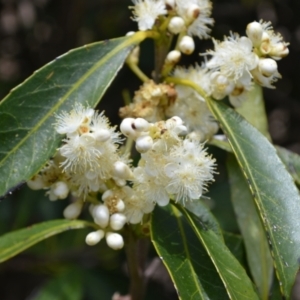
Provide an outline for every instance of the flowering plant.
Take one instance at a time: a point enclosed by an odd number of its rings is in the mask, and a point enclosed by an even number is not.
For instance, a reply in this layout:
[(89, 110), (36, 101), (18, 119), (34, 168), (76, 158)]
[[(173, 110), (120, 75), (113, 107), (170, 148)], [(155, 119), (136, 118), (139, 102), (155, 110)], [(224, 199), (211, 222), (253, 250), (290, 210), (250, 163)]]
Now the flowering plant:
[[(214, 49), (201, 54), (200, 63), (187, 67), (179, 65), (181, 57), (195, 52), (195, 39), (208, 39), (214, 22), (211, 17), (212, 3), (208, 0), (133, 0), (133, 5), (129, 7), (138, 26), (139, 32), (129, 32), (125, 37), (87, 45), (63, 55), (39, 70), (10, 93), (0, 104), (0, 113), (2, 117), (0, 169), (5, 178), (0, 184), (0, 193), (4, 196), (20, 183), (26, 181), (30, 189), (43, 190), (50, 201), (65, 199), (64, 219), (50, 221), (8, 233), (0, 238), (0, 262), (5, 261), (32, 245), (53, 235), (70, 229), (89, 228), (84, 241), (88, 246), (103, 245), (102, 239), (111, 250), (125, 249), (131, 281), (128, 298), (115, 292), (112, 299), (144, 299), (147, 277), (153, 264), (146, 267), (147, 258), (141, 263), (138, 257), (151, 239), (153, 246), (169, 272), (180, 299), (267, 299), (276, 292), (289, 299), (299, 266), (300, 233), (298, 213), (300, 209), (299, 194), (292, 177), (284, 165), (293, 154), (272, 145), (266, 126), (261, 87), (274, 88), (277, 80), (281, 78), (276, 62), (288, 55), (288, 45), (280, 34), (274, 31), (271, 23), (261, 20), (248, 23), (245, 37), (232, 32), (221, 41), (212, 38)], [(119, 109), (120, 126), (112, 126), (104, 111), (95, 110), (96, 106), (125, 62), (142, 83), (131, 100)], [(230, 198), (240, 232), (234, 235), (224, 231), (217, 216), (211, 211), (214, 199), (208, 192), (216, 177), (224, 171), (218, 168), (218, 160), (212, 153), (215, 147), (227, 152), (226, 163), (231, 192)], [(150, 78), (139, 67), (140, 43), (147, 38), (153, 39), (155, 47), (155, 67)], [(245, 245), (246, 261), (240, 259), (241, 243)], [(251, 114), (253, 105), (260, 112), (256, 115)], [(25, 114), (19, 116), (20, 107)]]

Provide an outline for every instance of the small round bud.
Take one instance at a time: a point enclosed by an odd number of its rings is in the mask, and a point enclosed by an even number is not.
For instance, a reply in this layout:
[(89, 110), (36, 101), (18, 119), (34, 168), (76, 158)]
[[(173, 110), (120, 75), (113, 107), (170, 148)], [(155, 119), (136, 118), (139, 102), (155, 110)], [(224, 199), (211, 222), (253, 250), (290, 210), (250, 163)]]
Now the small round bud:
[(96, 224), (97, 224), (103, 228), (107, 227), (107, 226), (109, 222), (109, 210), (106, 205), (101, 205), (103, 204), (95, 206), (95, 207), (93, 211), (94, 220)]
[(103, 230), (100, 230), (92, 232), (87, 235), (85, 240), (87, 245), (91, 246), (95, 245), (100, 242), (100, 241), (104, 236), (104, 232)]
[(179, 50), (183, 53), (188, 55), (192, 54), (195, 48), (194, 39), (189, 36), (184, 36), (179, 43)]
[(168, 25), (168, 29), (171, 33), (176, 34), (180, 33), (181, 32), (185, 29), (185, 23), (183, 19), (180, 17), (176, 16), (172, 18), (171, 19)]
[(264, 59), (260, 59), (259, 61), (258, 68), (262, 75), (266, 77), (270, 77), (271, 76), (276, 72), (277, 72), (277, 64), (275, 60), (268, 58)]
[(141, 153), (144, 153), (151, 149), (153, 145), (153, 139), (149, 136), (141, 136), (137, 138), (135, 148), (136, 146), (136, 150)]
[(118, 161), (114, 163), (113, 168), (113, 176), (122, 179), (128, 179), (132, 178), (133, 175), (132, 172), (129, 167), (125, 163), (121, 161)]
[(114, 213), (110, 218), (110, 226), (112, 229), (117, 231), (118, 230), (122, 229), (126, 222), (126, 216), (120, 213)]
[(181, 53), (177, 50), (173, 50), (169, 52), (166, 58), (165, 62), (168, 64), (174, 64), (178, 63), (181, 57)]
[(140, 131), (138, 132), (146, 131), (148, 130), (150, 125), (148, 121), (142, 118), (136, 118), (134, 121), (132, 126), (134, 129), (135, 130)]
[(37, 176), (34, 176), (31, 180), (27, 181), (27, 184), (30, 189), (35, 190), (43, 189), (45, 186), (45, 184), (42, 178), (43, 177), (39, 175), (35, 175)]
[(121, 187), (126, 185), (126, 180), (118, 178), (113, 178), (117, 186)]
[(120, 234), (116, 233), (108, 232), (106, 234), (106, 241), (109, 247), (115, 250), (117, 250), (123, 248), (124, 244), (123, 238)]
[(198, 18), (198, 17), (200, 13), (200, 7), (198, 5), (194, 4), (189, 4), (189, 7), (188, 7), (186, 15), (189, 20), (192, 21)]
[(254, 47), (256, 47), (260, 46), (262, 39), (263, 34), (263, 30), (262, 26), (259, 22), (253, 21), (255, 22), (252, 22), (247, 25), (246, 32), (247, 36), (249, 37), (252, 42)]
[(55, 183), (51, 186), (52, 193), (59, 199), (64, 199), (68, 196), (69, 190), (69, 189), (66, 183), (61, 181), (59, 181)]
[(134, 138), (136, 135), (136, 133), (132, 126), (135, 120), (136, 119), (130, 118), (125, 118), (121, 123), (120, 128), (121, 132), (127, 137), (129, 137)]
[(173, 116), (173, 117), (167, 120), (166, 123), (169, 124), (173, 124), (171, 123), (178, 125), (183, 125), (183, 122), (181, 118), (177, 116)]
[(123, 200), (119, 199), (119, 200), (116, 205), (116, 209), (119, 213), (120, 212), (124, 211), (125, 207), (125, 202), (124, 204)]
[(75, 202), (70, 204), (64, 209), (63, 214), (66, 219), (75, 219), (80, 215), (82, 206), (80, 202)]
[(99, 131), (98, 129), (96, 133), (95, 131), (93, 135), (96, 140), (100, 142), (104, 142), (110, 139), (111, 135), (111, 132), (109, 130), (105, 129), (100, 129)]

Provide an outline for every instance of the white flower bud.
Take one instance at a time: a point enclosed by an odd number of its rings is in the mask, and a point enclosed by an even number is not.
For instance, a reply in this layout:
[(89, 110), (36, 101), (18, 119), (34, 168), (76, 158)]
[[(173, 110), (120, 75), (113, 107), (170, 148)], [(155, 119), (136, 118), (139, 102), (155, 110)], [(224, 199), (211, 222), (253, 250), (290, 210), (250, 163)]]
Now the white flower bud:
[(200, 13), (200, 7), (198, 5), (194, 4), (189, 4), (189, 6), (186, 13), (186, 17), (191, 21), (195, 20), (199, 15)]
[(173, 117), (167, 120), (166, 123), (167, 124), (173, 124), (171, 123), (178, 125), (183, 125), (183, 122), (181, 118), (177, 116), (173, 116)]
[(281, 42), (279, 43), (278, 43), (273, 47), (271, 49), (269, 53), (269, 54), (272, 58), (276, 60), (280, 60), (281, 59), (289, 54), (289, 50), (286, 44)]
[(180, 17), (176, 16), (172, 18), (171, 19), (168, 25), (168, 29), (171, 33), (176, 34), (180, 33), (181, 32), (185, 29), (185, 23), (183, 19)]
[(116, 205), (116, 209), (119, 213), (120, 212), (124, 211), (125, 207), (125, 204), (122, 199), (119, 199), (119, 200)]
[(66, 183), (61, 181), (59, 181), (55, 183), (51, 186), (51, 189), (54, 195), (59, 199), (64, 199), (68, 196), (69, 190), (69, 189)]
[(109, 210), (106, 205), (101, 205), (103, 204), (95, 206), (95, 207), (93, 211), (94, 220), (96, 224), (97, 224), (103, 228), (107, 227), (107, 226), (109, 222)]
[(64, 209), (63, 214), (66, 219), (75, 219), (79, 216), (81, 212), (82, 204), (79, 202), (74, 202), (69, 205)]
[(102, 195), (102, 200), (104, 201), (108, 199), (109, 198), (114, 196), (114, 194), (112, 190), (106, 190)]
[(127, 137), (135, 138), (136, 136), (136, 132), (133, 128), (132, 126), (135, 120), (136, 119), (130, 118), (126, 118), (121, 122), (120, 127), (120, 129), (123, 134)]
[(95, 245), (100, 242), (100, 241), (104, 236), (104, 231), (102, 230), (97, 230), (99, 231), (95, 231), (90, 233), (86, 236), (86, 240), (85, 240), (87, 245), (91, 246)]
[(153, 145), (153, 139), (149, 136), (141, 136), (136, 139), (136, 144), (135, 146), (137, 151), (141, 153), (144, 153), (151, 149)]
[(150, 125), (148, 121), (142, 118), (136, 118), (133, 123), (132, 126), (134, 129), (135, 130), (140, 131), (138, 132), (146, 131), (148, 130)]
[(262, 39), (263, 34), (263, 30), (262, 26), (259, 22), (253, 21), (255, 22), (252, 22), (247, 25), (246, 32), (247, 36), (249, 37), (252, 42), (254, 47), (256, 47), (260, 46)]
[(277, 64), (275, 60), (268, 58), (264, 59), (260, 59), (259, 61), (258, 68), (262, 75), (266, 77), (270, 77), (271, 76), (276, 72), (277, 72)]
[(119, 230), (123, 228), (126, 222), (126, 216), (120, 213), (114, 213), (110, 218), (110, 227), (114, 230)]
[(109, 247), (115, 250), (117, 250), (123, 248), (124, 244), (123, 238), (120, 234), (116, 233), (108, 232), (106, 234), (106, 241)]
[(132, 171), (130, 169), (125, 163), (121, 161), (118, 161), (114, 163), (113, 168), (113, 176), (122, 179), (129, 179), (133, 177)]
[(109, 130), (105, 129), (100, 129), (93, 133), (93, 135), (95, 139), (96, 140), (100, 142), (104, 142), (110, 139), (111, 135), (111, 132)]
[(177, 50), (173, 50), (169, 52), (166, 58), (165, 62), (168, 64), (174, 64), (178, 63), (181, 57), (181, 53)]
[(183, 53), (188, 55), (192, 54), (195, 48), (194, 39), (189, 36), (184, 36), (179, 43), (179, 50)]
[(45, 184), (42, 178), (43, 177), (39, 175), (35, 175), (37, 176), (34, 176), (31, 180), (27, 181), (27, 184), (30, 189), (35, 190), (43, 189), (45, 186)]

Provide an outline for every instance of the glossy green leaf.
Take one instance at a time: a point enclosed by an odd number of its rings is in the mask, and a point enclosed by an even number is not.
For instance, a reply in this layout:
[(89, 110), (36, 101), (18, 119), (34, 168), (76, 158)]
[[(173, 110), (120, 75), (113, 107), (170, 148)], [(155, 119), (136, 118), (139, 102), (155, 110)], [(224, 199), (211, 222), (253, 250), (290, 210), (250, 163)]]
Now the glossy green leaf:
[(189, 222), (197, 237), (202, 243), (219, 274), (225, 286), (230, 299), (237, 300), (250, 299), (252, 300), (259, 299), (254, 289), (253, 285), (246, 272), (239, 262), (230, 251), (225, 244), (215, 232), (202, 224), (198, 217), (184, 208), (178, 206), (180, 210)]
[(252, 90), (249, 90), (247, 100), (242, 103), (241, 107), (237, 108), (236, 111), (240, 114), (251, 124), (270, 140), (271, 139), (268, 130), (268, 124), (263, 96), (262, 87), (256, 84), (255, 84)]
[(38, 291), (36, 296), (31, 299), (36, 300), (66, 300), (70, 299), (75, 300), (79, 300), (83, 299), (83, 279), (81, 270), (76, 268), (70, 268), (65, 271), (54, 278), (50, 280)]
[(264, 229), (254, 203), (250, 190), (234, 156), (232, 155), (228, 155), (227, 166), (228, 173), (231, 190), (231, 200), (235, 211), (238, 224), (244, 240), (249, 268), (251, 272), (254, 281), (259, 291), (261, 299), (268, 299), (269, 291), (271, 286), (273, 275), (273, 263)]
[(292, 176), (295, 182), (299, 185), (300, 185), (300, 155), (290, 151), (284, 148), (277, 146), (276, 147), (277, 153), (280, 158), (285, 165), (287, 169)]
[(275, 149), (265, 137), (242, 117), (232, 109), (222, 103), (208, 99), (208, 105), (224, 131), (228, 138), (235, 155), (251, 189), (255, 202), (264, 225), (274, 261), (276, 272), (279, 279), (283, 295), (288, 299), (299, 267), (300, 247), (300, 220), (299, 216), (300, 208), (300, 200), (298, 191), (293, 182), (292, 178), (277, 155)]
[(0, 104), (0, 196), (5, 194), (9, 190), (20, 182), (28, 180), (38, 171), (54, 153), (61, 137), (56, 134), (53, 125), (55, 121), (54, 116), (64, 110), (70, 110), (76, 102), (93, 107), (97, 104), (123, 64), (132, 47), (148, 36), (152, 36), (153, 32), (140, 32), (132, 36), (105, 41), (88, 45), (71, 51), (61, 56), (37, 71), (23, 83), (14, 89), (10, 93)]
[(226, 232), (223, 232), (223, 238), (224, 236), (225, 243), (228, 248), (235, 257), (242, 265), (245, 263), (245, 258), (244, 260), (245, 253), (243, 239), (241, 235), (235, 234), (228, 232), (224, 231)]
[[(151, 228), (151, 239), (158, 254), (167, 268), (176, 288), (180, 299), (185, 300), (207, 299), (220, 300), (228, 299), (224, 286), (215, 268), (205, 250), (186, 220), (174, 206), (169, 206), (162, 208), (157, 206), (152, 215)], [(205, 227), (207, 224), (207, 219), (202, 223)]]
[(85, 221), (77, 220), (67, 220), (64, 219), (60, 220), (54, 220), (41, 223), (22, 229), (11, 232), (4, 235), (0, 237), (0, 263), (7, 260), (12, 257), (18, 254), (37, 243), (54, 235), (73, 229), (80, 229), (88, 227), (94, 227), (95, 225), (91, 223)]

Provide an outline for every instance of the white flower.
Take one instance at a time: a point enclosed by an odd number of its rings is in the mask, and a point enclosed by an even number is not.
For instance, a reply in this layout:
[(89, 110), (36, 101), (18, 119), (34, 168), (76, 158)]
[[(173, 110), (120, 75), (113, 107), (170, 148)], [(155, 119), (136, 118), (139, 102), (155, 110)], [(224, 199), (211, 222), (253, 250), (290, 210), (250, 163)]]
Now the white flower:
[(133, 10), (133, 16), (134, 14), (133, 20), (137, 22), (138, 22), (138, 24), (139, 30), (144, 31), (152, 28), (158, 16), (167, 14), (167, 12), (164, 1), (162, 0), (133, 0), (134, 6), (128, 7)]
[(208, 0), (176, 0), (176, 10), (178, 14), (185, 21), (187, 28), (188, 26), (187, 33), (190, 35), (197, 36), (200, 38), (208, 38), (211, 30), (206, 26), (213, 25), (214, 22), (212, 18), (210, 18), (212, 7), (212, 3)]
[(212, 181), (215, 165), (215, 160), (208, 156), (200, 143), (192, 140), (185, 139), (182, 144), (172, 148), (170, 155), (169, 163), (164, 168), (165, 172), (169, 179), (169, 183), (166, 187), (167, 191), (174, 196), (176, 201), (181, 201), (184, 203), (185, 201), (199, 199), (206, 188), (207, 182)]
[(231, 36), (225, 38), (224, 42), (220, 42), (213, 40), (215, 48), (214, 52), (211, 50), (207, 52), (213, 57), (207, 62), (206, 66), (214, 71), (219, 71), (223, 76), (227, 77), (235, 82), (242, 78), (250, 83), (251, 77), (250, 71), (256, 67), (258, 63), (258, 58), (256, 54), (252, 52), (253, 45), (250, 39), (246, 37), (240, 37), (236, 34), (232, 34)]
[(95, 111), (91, 108), (86, 108), (80, 104), (76, 104), (73, 109), (70, 113), (68, 113), (64, 111), (58, 115), (56, 117), (57, 121), (55, 125), (56, 125), (56, 131), (60, 134), (65, 134), (70, 135), (77, 132), (80, 133), (84, 133), (88, 132), (89, 128), (89, 124), (92, 117)]

